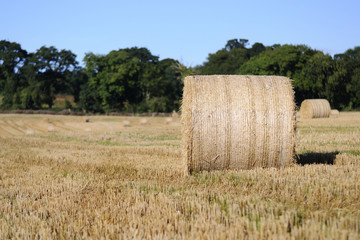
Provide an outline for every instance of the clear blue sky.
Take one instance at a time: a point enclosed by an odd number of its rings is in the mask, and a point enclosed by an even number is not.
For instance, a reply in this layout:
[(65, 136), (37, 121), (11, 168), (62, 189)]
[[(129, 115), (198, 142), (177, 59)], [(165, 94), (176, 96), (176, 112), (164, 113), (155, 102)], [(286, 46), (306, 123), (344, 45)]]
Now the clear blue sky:
[(6, 40), (19, 43), (27, 52), (34, 52), (42, 46), (54, 46), (58, 49), (65, 49), (70, 50), (77, 55), (77, 59), (81, 64), (85, 53), (106, 54), (110, 51), (134, 46), (147, 48), (161, 59), (170, 58), (179, 60), (187, 66), (194, 66), (203, 63), (209, 54), (223, 48), (228, 40), (236, 38), (244, 38), (249, 40), (250, 46), (257, 41), (267, 46), (275, 44), (305, 44), (312, 48), (321, 50), (332, 55), (360, 45), (360, 0), (352, 0), (221, 0), (217, 1), (209, 0), (204, 1), (190, 0), (175, 1), (167, 0), (100, 0), (96, 1), (88, 0), (64, 0), (60, 1), (44, 0), (0, 0), (0, 40)]

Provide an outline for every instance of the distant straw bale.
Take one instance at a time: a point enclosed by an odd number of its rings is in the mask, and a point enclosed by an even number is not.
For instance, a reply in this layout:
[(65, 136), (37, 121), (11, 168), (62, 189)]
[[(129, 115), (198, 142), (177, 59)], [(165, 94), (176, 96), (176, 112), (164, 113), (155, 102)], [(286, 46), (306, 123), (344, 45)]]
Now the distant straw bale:
[(300, 110), (300, 114), (302, 119), (321, 118), (328, 118), (331, 110), (329, 102), (325, 99), (305, 99), (301, 104)]
[(239, 169), (251, 169), (257, 167), (285, 167), (294, 163), (295, 132), (295, 114), (294, 93), (289, 79), (285, 77), (269, 76), (214, 75), (212, 76), (190, 76), (185, 78), (182, 106), (181, 108), (182, 136), (184, 156), (184, 163), (188, 172), (204, 170)]
[(130, 127), (131, 125), (130, 121), (126, 120), (124, 121), (123, 122), (123, 126), (126, 127)]
[(26, 132), (27, 135), (31, 135), (35, 134), (35, 131), (32, 129), (27, 129)]
[(140, 124), (143, 125), (147, 125), (148, 123), (147, 119), (144, 118), (140, 120)]
[(51, 126), (48, 126), (48, 132), (54, 132), (55, 130), (54, 126), (53, 125), (49, 125)]
[(340, 114), (338, 110), (336, 109), (332, 109), (330, 112), (330, 117), (333, 118), (338, 118)]
[(172, 114), (172, 118), (176, 118), (180, 117), (179, 113), (175, 111), (173, 111)]
[(173, 122), (173, 118), (169, 117), (165, 119), (165, 123), (167, 124), (171, 124)]

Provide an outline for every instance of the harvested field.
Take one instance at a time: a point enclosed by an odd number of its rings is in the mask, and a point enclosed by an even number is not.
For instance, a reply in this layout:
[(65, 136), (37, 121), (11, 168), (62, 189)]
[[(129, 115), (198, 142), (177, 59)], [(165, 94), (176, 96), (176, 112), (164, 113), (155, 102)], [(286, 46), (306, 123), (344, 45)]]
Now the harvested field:
[[(297, 124), (296, 143), (297, 164), (283, 169), (267, 168), (258, 168), (251, 170), (200, 172), (187, 177), (183, 176), (181, 145), (181, 128), (177, 118), (167, 125), (164, 117), (149, 117), (145, 126), (138, 117), (92, 116), (90, 122), (84, 122), (83, 117), (38, 115), (0, 115), (0, 239), (73, 239), (77, 238), (138, 239), (360, 239), (360, 112), (342, 112), (337, 119), (300, 119)], [(131, 127), (123, 127), (123, 121), (131, 121)]]

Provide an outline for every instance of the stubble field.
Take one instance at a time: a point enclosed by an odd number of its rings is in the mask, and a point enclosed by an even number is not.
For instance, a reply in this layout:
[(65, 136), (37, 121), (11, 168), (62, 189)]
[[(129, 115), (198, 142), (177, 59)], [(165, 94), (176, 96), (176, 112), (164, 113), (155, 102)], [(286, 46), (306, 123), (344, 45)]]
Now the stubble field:
[[(171, 122), (162, 117), (147, 117), (147, 124), (141, 124), (143, 117), (90, 116), (90, 122), (85, 122), (83, 117), (40, 115), (0, 115), (0, 239), (223, 239), (360, 239), (360, 112), (340, 113), (339, 118), (300, 120), (297, 125), (297, 162), (293, 167), (282, 169), (261, 169), (238, 171), (221, 171), (196, 173), (190, 176), (184, 176), (181, 151), (181, 127), (178, 118), (173, 118)], [(130, 122), (130, 128), (123, 125), (125, 120)]]

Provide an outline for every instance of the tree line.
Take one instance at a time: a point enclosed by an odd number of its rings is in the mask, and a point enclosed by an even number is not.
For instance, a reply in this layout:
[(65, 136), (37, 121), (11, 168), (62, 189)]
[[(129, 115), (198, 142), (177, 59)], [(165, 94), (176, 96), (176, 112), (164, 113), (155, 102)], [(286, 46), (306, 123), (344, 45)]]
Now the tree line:
[(297, 105), (306, 98), (325, 98), (329, 100), (332, 107), (344, 110), (360, 109), (360, 47), (349, 49), (343, 53), (332, 56), (304, 45), (279, 45), (265, 46), (261, 43), (255, 43), (250, 47), (247, 39), (233, 39), (228, 41), (223, 48), (214, 53), (210, 53), (206, 61), (201, 65), (193, 67), (186, 67), (178, 61), (173, 59), (166, 59), (160, 60), (146, 48), (135, 47), (115, 50), (103, 55), (87, 53), (84, 58), (84, 67), (80, 66), (76, 59), (76, 55), (69, 50), (58, 50), (53, 46), (49, 47), (43, 46), (32, 54), (23, 49), (19, 43), (4, 40), (0, 41), (0, 109), (52, 109), (56, 95), (63, 94), (72, 95), (79, 109), (94, 112), (108, 112), (112, 111), (135, 112), (170, 112), (179, 108), (182, 95), (183, 79), (186, 75), (199, 74), (209, 75), (216, 74), (280, 75), (292, 78)]
[(328, 100), (333, 108), (344, 110), (359, 109), (360, 105), (360, 47), (356, 47), (348, 50), (341, 54), (337, 54), (333, 57), (318, 50), (315, 50), (305, 45), (279, 45), (265, 46), (260, 43), (256, 43), (248, 48), (248, 40), (244, 39), (234, 39), (228, 41), (225, 47), (213, 54), (209, 54), (208, 60), (203, 65), (199, 67), (201, 74), (237, 74), (260, 75), (272, 75), (285, 76), (292, 79), (295, 93), (295, 99), (298, 106), (304, 99), (315, 98), (324, 98)]

